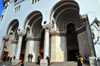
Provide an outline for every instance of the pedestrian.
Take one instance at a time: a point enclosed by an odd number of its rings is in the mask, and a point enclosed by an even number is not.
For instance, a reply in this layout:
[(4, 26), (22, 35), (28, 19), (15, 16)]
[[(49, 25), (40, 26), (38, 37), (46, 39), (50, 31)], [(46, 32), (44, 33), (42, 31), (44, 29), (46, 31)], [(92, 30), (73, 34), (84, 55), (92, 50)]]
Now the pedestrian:
[(6, 55), (4, 55), (4, 61), (6, 61)]
[(28, 62), (30, 62), (30, 54), (28, 54)]
[(78, 66), (82, 66), (83, 62), (83, 58), (80, 53), (77, 59), (78, 62)]
[(32, 61), (33, 56), (31, 52), (30, 59), (31, 57), (31, 63)]
[(8, 55), (7, 61), (9, 61), (9, 57), (10, 58)]
[(10, 57), (10, 63), (12, 61), (12, 57)]
[(48, 62), (48, 65), (50, 65), (50, 60), (48, 56), (46, 58)]
[(36, 63), (40, 65), (40, 55), (39, 54), (37, 60), (38, 62)]
[(25, 63), (21, 62), (21, 66), (24, 66), (24, 64)]
[(13, 58), (15, 61), (15, 56)]
[(83, 60), (84, 63), (87, 62), (87, 59), (86, 55), (84, 55)]

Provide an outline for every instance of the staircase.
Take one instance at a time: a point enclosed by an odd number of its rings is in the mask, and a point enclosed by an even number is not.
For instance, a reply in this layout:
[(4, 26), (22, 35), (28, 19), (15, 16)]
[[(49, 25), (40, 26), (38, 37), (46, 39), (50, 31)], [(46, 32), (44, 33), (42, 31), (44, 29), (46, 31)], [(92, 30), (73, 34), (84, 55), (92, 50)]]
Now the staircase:
[[(69, 62), (54, 62), (49, 65), (50, 66), (77, 66), (77, 62), (71, 61)], [(11, 65), (11, 62), (0, 62), (0, 66), (4, 66), (2, 65), (9, 66), (20, 66), (22, 64), (20, 63), (16, 65)], [(25, 61), (24, 66), (40, 66), (35, 64), (37, 63), (32, 63), (26, 62)], [(81, 66), (90, 66), (88, 64), (84, 64)]]

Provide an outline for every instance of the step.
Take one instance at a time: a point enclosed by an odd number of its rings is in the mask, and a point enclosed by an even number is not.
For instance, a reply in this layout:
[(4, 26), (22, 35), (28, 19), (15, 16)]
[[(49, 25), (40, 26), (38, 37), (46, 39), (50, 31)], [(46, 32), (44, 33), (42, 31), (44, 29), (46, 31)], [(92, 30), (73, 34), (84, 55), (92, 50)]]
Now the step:
[[(70, 62), (53, 62), (48, 66), (77, 66), (77, 62), (72, 61)], [(2, 65), (9, 66), (20, 66), (22, 64), (20, 63), (16, 65), (10, 65), (13, 63), (9, 62), (0, 62), (0, 66), (4, 66)], [(26, 62), (25, 61), (24, 66), (40, 66), (35, 64), (37, 63), (34, 62), (30, 63), (31, 62)], [(90, 66), (88, 64), (84, 64), (81, 66)]]

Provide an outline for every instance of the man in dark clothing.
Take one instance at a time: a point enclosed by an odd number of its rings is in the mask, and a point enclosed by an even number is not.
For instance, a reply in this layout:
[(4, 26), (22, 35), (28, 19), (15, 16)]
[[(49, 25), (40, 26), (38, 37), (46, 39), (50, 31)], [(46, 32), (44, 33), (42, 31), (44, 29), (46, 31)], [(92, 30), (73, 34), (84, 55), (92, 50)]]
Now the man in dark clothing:
[(39, 61), (36, 63), (40, 65), (40, 54), (37, 59)]
[(28, 62), (30, 62), (30, 53), (28, 56)]
[(10, 58), (8, 55), (7, 61), (9, 61), (9, 57)]
[(14, 59), (15, 61), (15, 56), (13, 57)]
[(24, 64), (25, 63), (21, 62), (21, 66), (24, 66)]
[(31, 63), (32, 61), (33, 56), (31, 52), (30, 59), (31, 57)]
[(6, 56), (4, 54), (4, 61), (6, 61)]
[(50, 65), (50, 60), (48, 56), (46, 58), (48, 62), (48, 65)]
[(12, 61), (12, 57), (10, 57), (10, 63)]

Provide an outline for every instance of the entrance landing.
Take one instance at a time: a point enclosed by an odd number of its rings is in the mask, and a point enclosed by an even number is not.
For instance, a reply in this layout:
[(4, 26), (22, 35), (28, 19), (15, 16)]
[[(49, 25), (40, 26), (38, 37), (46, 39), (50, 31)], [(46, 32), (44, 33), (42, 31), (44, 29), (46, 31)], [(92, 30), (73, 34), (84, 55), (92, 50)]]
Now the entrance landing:
[[(77, 62), (71, 61), (67, 61), (69, 62), (55, 62), (51, 63), (52, 64), (48, 66), (77, 66)], [(9, 66), (20, 66), (21, 64), (20, 63), (16, 65), (11, 65), (11, 62), (0, 62), (0, 66), (4, 66), (2, 65)], [(35, 64), (37, 63), (32, 63), (26, 62), (25, 61), (24, 66), (40, 66)], [(87, 64), (83, 64), (83, 66), (90, 66)]]

